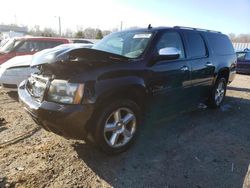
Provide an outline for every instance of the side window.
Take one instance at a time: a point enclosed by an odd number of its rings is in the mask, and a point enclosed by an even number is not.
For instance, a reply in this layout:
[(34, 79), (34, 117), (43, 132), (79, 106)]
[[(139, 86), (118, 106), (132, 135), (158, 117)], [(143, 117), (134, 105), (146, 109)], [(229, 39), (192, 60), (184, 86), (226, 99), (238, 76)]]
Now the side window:
[(250, 52), (246, 53), (245, 59), (246, 61), (250, 61)]
[(179, 33), (175, 32), (167, 32), (163, 34), (158, 42), (156, 46), (157, 52), (161, 49), (162, 49), (162, 48), (173, 47), (179, 50), (180, 52), (180, 58), (178, 59), (182, 59), (185, 58), (185, 55), (182, 41), (180, 36)]
[(21, 45), (17, 47), (16, 52), (30, 52), (30, 45), (29, 41), (24, 41)]
[(43, 42), (46, 43), (46, 48), (53, 48), (59, 45), (64, 44), (63, 42), (55, 41), (47, 41)]
[(198, 33), (192, 32), (188, 32), (185, 34), (186, 38), (188, 47), (189, 55), (190, 58), (199, 58), (207, 56), (207, 53), (204, 41), (200, 34)]
[(234, 54), (235, 52), (232, 44), (230, 40), (226, 35), (214, 33), (207, 33), (207, 38), (209, 43), (215, 54), (219, 55), (223, 55)]

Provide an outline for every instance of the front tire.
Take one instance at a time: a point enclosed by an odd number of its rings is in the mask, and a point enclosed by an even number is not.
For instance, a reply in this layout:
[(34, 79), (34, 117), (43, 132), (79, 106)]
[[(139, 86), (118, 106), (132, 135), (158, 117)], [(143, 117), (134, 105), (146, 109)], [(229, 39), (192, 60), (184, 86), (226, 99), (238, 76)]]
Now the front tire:
[(124, 151), (129, 148), (134, 141), (137, 135), (140, 121), (141, 117), (141, 112), (139, 106), (135, 102), (131, 100), (124, 99), (115, 101), (110, 104), (103, 105), (100, 111), (99, 116), (95, 130), (95, 136), (94, 136), (96, 143), (100, 146), (102, 150), (109, 154), (113, 154), (120, 153)]
[(220, 107), (224, 100), (226, 94), (226, 90), (227, 84), (226, 79), (223, 77), (219, 77), (216, 82), (213, 89), (210, 97), (208, 103), (209, 106), (213, 108), (217, 108)]

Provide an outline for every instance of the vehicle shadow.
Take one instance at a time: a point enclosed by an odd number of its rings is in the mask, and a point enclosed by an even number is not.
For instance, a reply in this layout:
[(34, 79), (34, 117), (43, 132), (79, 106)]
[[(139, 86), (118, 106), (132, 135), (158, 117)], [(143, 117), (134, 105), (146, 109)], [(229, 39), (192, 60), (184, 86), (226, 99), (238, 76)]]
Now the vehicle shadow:
[(143, 128), (135, 145), (127, 151), (119, 155), (109, 156), (90, 145), (77, 142), (73, 145), (80, 158), (101, 178), (114, 187), (242, 187), (249, 163), (250, 159), (250, 124), (245, 122), (250, 122), (250, 117), (243, 114), (250, 111), (249, 100), (227, 97), (225, 103), (227, 107), (215, 110), (207, 109), (201, 109), (181, 114), (174, 118), (170, 118), (166, 120), (155, 122), (148, 120), (144, 123)]
[(7, 92), (7, 95), (15, 101), (18, 102), (19, 101), (18, 94), (18, 93), (14, 91), (9, 91), (11, 92)]
[(6, 127), (3, 126), (7, 123), (6, 122), (4, 118), (0, 118), (0, 132), (1, 132), (7, 129)]
[(248, 88), (240, 88), (229, 86), (227, 88), (228, 90), (232, 90), (244, 92), (250, 92), (250, 89)]
[(2, 126), (0, 122), (0, 133), (1, 132), (5, 130), (7, 130), (7, 128), (5, 127), (1, 127)]

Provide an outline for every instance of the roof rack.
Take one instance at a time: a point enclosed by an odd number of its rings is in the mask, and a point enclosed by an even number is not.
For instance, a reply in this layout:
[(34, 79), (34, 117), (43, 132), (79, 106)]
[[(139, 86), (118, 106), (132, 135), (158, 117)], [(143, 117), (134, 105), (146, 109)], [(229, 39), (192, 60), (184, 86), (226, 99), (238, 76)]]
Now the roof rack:
[(222, 32), (211, 30), (203, 29), (199, 28), (195, 28), (182, 26), (175, 26), (172, 28), (181, 29), (193, 30), (198, 31), (202, 31), (216, 33), (220, 33)]

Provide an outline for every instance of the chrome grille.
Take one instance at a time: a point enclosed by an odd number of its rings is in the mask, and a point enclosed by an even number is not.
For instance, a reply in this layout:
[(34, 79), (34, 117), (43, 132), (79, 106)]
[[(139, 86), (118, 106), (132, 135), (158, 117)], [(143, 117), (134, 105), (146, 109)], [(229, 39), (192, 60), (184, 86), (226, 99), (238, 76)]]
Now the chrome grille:
[(26, 87), (29, 93), (35, 98), (39, 101), (42, 101), (44, 95), (49, 79), (35, 74), (32, 74), (31, 77), (29, 77)]

